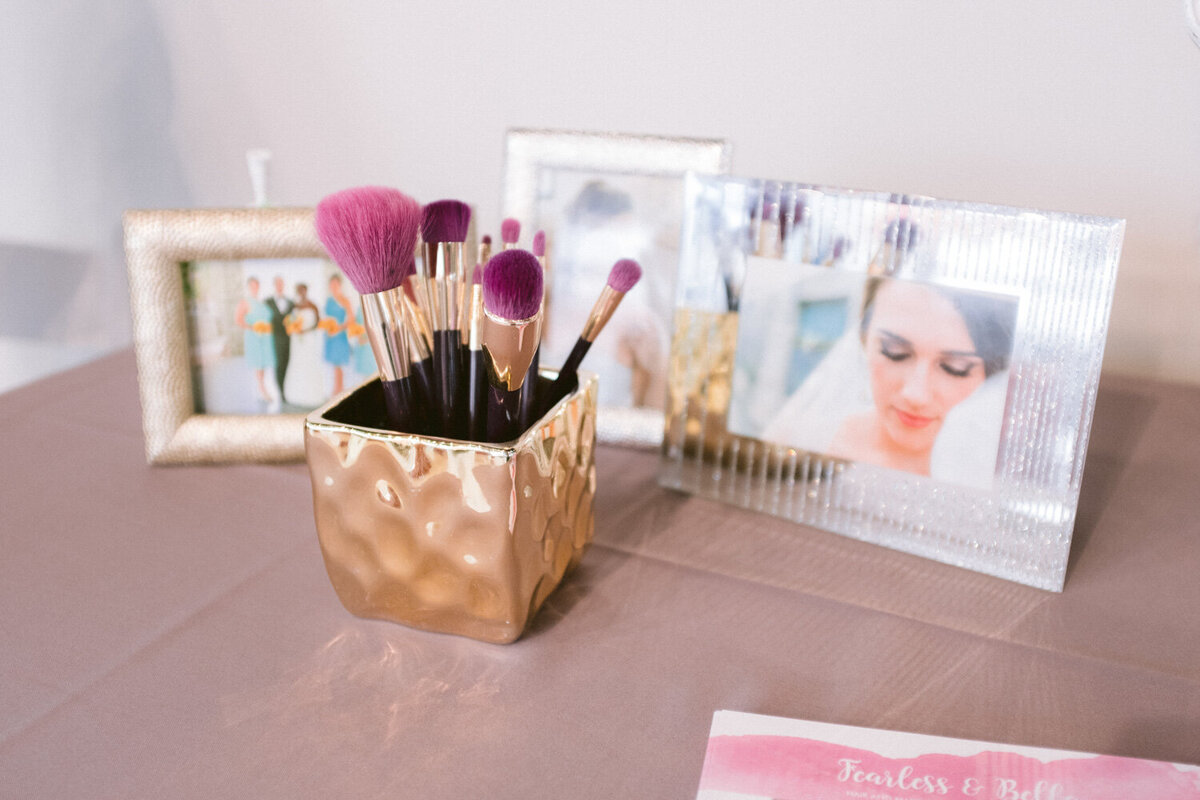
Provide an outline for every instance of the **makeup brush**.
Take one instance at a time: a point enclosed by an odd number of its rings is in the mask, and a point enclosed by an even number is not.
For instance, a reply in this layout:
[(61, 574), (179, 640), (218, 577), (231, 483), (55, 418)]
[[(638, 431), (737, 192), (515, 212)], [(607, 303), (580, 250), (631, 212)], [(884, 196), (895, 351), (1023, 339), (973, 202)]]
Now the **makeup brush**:
[(545, 410), (572, 390), (577, 383), (577, 372), (579, 365), (598, 335), (603, 329), (628, 291), (639, 281), (642, 274), (641, 266), (633, 259), (621, 259), (616, 262), (610, 272), (606, 284), (589, 315), (582, 332), (549, 391)]
[(458, 200), (441, 200), (426, 205), (423, 212), (421, 234), (424, 241), (424, 264), (430, 295), (434, 348), (435, 381), (441, 405), (443, 435), (458, 438), (463, 427), (461, 395), (461, 339), (459, 327), (461, 308), (459, 286), (464, 276), (464, 243), (468, 234), (471, 214), (469, 206)]
[(482, 237), (479, 249), (478, 264), (485, 265), (491, 256), (492, 250), (492, 237), (486, 234)]
[(472, 441), (482, 441), (486, 434), (488, 385), (484, 354), (482, 347), (481, 328), (484, 311), (481, 280), (483, 272), (482, 267), (477, 265), (472, 272), (472, 284), (467, 316), (469, 320), (467, 359), (467, 402), (468, 438)]
[(487, 431), (488, 440), (495, 442), (507, 441), (519, 434), (519, 393), (528, 377), (529, 366), (540, 340), (543, 279), (541, 266), (530, 252), (519, 249), (510, 249), (493, 256), (483, 271), (482, 282), (483, 314), (480, 333), (489, 385)]
[(891, 275), (898, 271), (911, 251), (915, 249), (919, 240), (919, 231), (918, 226), (905, 217), (892, 220), (886, 225), (881, 246), (872, 257), (867, 269), (868, 275)]
[(315, 225), (318, 236), (328, 252), (361, 297), (364, 325), (379, 368), (389, 425), (399, 431), (413, 431), (419, 422), (419, 408), (415, 405), (410, 377), (407, 335), (402, 302), (404, 272), (412, 255), (421, 225), (421, 207), (416, 201), (397, 190), (381, 187), (361, 187), (341, 191), (323, 198), (315, 209)]
[(520, 236), (521, 224), (516, 218), (505, 218), (501, 224), (501, 237), (503, 245), (503, 250), (511, 249), (516, 247)]
[[(519, 424), (521, 431), (528, 429), (533, 423), (539, 407), (538, 398), (540, 355), (540, 344), (530, 364), (530, 373), (522, 388), (519, 403)], [(546, 300), (548, 283), (547, 264), (545, 256), (545, 232), (540, 230), (533, 235), (532, 252), (543, 270), (543, 288), (541, 309), (544, 328), (546, 324)]]

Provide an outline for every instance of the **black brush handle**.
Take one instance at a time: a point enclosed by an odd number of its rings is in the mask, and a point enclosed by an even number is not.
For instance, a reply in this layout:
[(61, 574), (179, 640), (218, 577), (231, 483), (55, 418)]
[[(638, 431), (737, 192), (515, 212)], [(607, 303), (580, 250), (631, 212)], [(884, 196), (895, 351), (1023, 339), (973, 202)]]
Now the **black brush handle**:
[(520, 389), (509, 391), (501, 387), (489, 386), (487, 409), (487, 441), (494, 443), (503, 443), (515, 438), (518, 432)]
[(555, 404), (576, 388), (578, 381), (577, 370), (584, 357), (587, 353), (591, 345), (589, 341), (580, 337), (560, 370), (557, 377), (547, 392), (545, 400), (542, 404), (541, 413), (545, 413)]
[(396, 431), (408, 433), (417, 432), (414, 425), (413, 411), (414, 407), (412, 389), (409, 377), (392, 380), (381, 380), (389, 426)]
[(461, 438), (462, 434), (460, 430), (462, 417), (459, 400), (460, 392), (460, 368), (459, 364), (460, 338), (459, 330), (440, 330), (434, 332), (434, 357), (437, 363), (436, 375), (439, 385), (441, 435), (450, 438)]
[(468, 429), (467, 433), (469, 440), (477, 442), (483, 441), (487, 433), (488, 405), (488, 387), (485, 357), (482, 350), (468, 351), (467, 411)]
[(540, 346), (534, 353), (527, 375), (520, 391), (519, 408), (519, 421), (520, 433), (528, 430), (539, 416), (540, 418), (538, 399), (538, 373), (540, 358)]
[(438, 421), (438, 405), (435, 386), (433, 358), (429, 356), (422, 360), (410, 362), (410, 378), (413, 388), (416, 423), (422, 427), (422, 432), (432, 434), (435, 430)]

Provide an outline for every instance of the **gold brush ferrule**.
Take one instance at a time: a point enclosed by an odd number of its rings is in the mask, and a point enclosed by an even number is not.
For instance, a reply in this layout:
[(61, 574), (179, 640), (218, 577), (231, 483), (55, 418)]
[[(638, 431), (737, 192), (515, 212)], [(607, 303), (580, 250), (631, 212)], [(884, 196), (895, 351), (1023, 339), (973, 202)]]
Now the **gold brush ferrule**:
[(460, 342), (465, 345), (468, 340), (471, 322), (470, 319), (470, 302), (472, 287), (464, 280), (458, 282), (457, 291), (457, 300), (460, 337)]
[(398, 292), (398, 303), (401, 310), (401, 314), (406, 326), (405, 336), (407, 344), (407, 349), (410, 363), (421, 361), (431, 356), (431, 343), (427, 341), (424, 335), (419, 328), (420, 322), (413, 317), (416, 308), (406, 294), (402, 290)]
[(468, 348), (475, 353), (482, 349), (482, 322), (484, 315), (482, 296), (482, 285), (474, 284), (471, 290), (471, 298), (468, 316), (469, 325), (467, 338)]
[(381, 379), (387, 381), (407, 377), (409, 373), (408, 349), (405, 325), (400, 305), (395, 296), (395, 290), (361, 295), (365, 329), (379, 368)]
[(424, 243), (425, 274), (431, 277), (430, 294), (433, 328), (439, 331), (458, 329), (459, 315), (457, 285), (462, 279), (464, 271), (464, 244), (460, 242)]
[(603, 329), (612, 316), (625, 294), (617, 291), (610, 286), (606, 285), (597, 300), (582, 331), (581, 338), (589, 342), (594, 342), (596, 338)]
[(491, 256), (492, 250), (492, 246), (490, 242), (486, 243), (481, 242), (479, 248), (479, 254), (478, 263), (481, 265), (486, 265)]
[(541, 312), (530, 318), (521, 320), (510, 320), (494, 316), (484, 309), (481, 321), (482, 348), (485, 353), (489, 380), (492, 384), (511, 392), (521, 388), (540, 341), (542, 322)]
[(408, 279), (412, 282), (413, 295), (404, 294), (403, 301), (411, 331), (417, 335), (411, 338), (422, 340), (424, 349), (427, 354), (433, 347), (433, 339), (428, 314), (422, 305), (428, 298), (427, 291), (422, 277), (413, 276)]

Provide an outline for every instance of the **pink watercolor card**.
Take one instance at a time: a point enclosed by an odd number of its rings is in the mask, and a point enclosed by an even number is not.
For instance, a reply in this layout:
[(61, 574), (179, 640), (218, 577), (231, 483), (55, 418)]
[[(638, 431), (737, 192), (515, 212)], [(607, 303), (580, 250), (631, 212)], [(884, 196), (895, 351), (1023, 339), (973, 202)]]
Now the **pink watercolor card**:
[(1146, 760), (937, 737), (725, 711), (715, 712), (696, 800), (914, 800), (929, 798), (956, 800), (1200, 800), (1200, 767)]

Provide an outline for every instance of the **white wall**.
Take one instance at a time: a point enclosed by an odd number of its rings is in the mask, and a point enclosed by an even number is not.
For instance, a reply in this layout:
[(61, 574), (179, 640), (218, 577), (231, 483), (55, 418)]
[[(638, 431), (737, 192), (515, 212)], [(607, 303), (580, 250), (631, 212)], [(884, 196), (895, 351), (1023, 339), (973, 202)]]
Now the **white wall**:
[(454, 195), (478, 203), (484, 226), (498, 223), (503, 132), (513, 125), (728, 137), (733, 143), (735, 173), (1122, 217), (1129, 220), (1105, 364), (1108, 371), (1200, 383), (1200, 151), (1200, 50), (1188, 38), (1183, 3), (1176, 0), (1010, 0), (1004, 3), (794, 0), (790, 3), (640, 2), (415, 3), (380, 0), (274, 3), (263, 0), (117, 0), (102, 4), (8, 0), (0, 14), (2, 29), (20, 31), (18, 46), (0, 56), (1, 101), (20, 110), (18, 126), (0, 126), (1, 241), (32, 242), (94, 254), (77, 308), (101, 291), (109, 318), (93, 333), (121, 342), (128, 336), (119, 250), (113, 244), (121, 206), (245, 204), (252, 198), (243, 153), (255, 145), (272, 149), (271, 200), (283, 204), (311, 204), (330, 191), (360, 183), (389, 183), (425, 200)]

